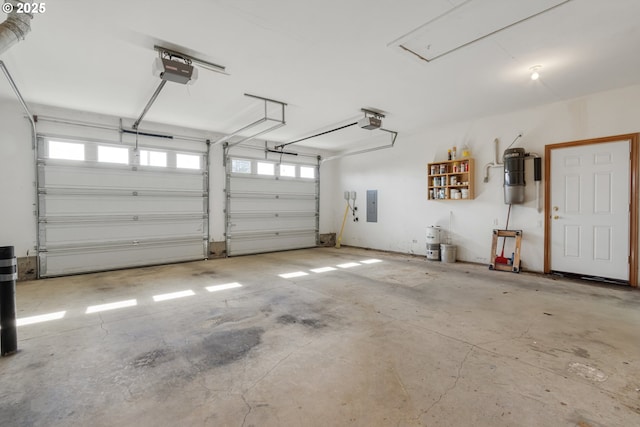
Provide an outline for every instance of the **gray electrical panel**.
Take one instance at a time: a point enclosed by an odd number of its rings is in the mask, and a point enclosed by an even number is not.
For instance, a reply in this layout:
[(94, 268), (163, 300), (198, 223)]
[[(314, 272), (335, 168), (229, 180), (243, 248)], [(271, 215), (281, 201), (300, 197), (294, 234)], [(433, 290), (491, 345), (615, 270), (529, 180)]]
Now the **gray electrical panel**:
[(366, 206), (367, 206), (366, 212), (367, 218), (367, 222), (377, 222), (377, 190), (367, 190)]

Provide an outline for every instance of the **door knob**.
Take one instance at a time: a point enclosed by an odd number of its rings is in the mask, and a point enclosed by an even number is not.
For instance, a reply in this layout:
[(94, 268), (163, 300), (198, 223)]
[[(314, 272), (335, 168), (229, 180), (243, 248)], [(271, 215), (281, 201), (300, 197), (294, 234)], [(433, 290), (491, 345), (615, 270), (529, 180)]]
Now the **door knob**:
[(558, 211), (559, 210), (558, 206), (554, 206), (553, 209), (554, 211)]
[(553, 217), (555, 221), (556, 220), (560, 218), (558, 217), (560, 216), (556, 215)]

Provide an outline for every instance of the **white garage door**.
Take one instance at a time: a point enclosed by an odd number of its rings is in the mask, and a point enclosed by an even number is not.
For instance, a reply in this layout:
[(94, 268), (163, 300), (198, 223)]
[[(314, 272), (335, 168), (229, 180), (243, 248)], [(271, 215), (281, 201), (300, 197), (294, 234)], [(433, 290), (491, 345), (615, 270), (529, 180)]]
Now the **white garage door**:
[(45, 277), (207, 258), (208, 226), (208, 193), (206, 152), (186, 152), (175, 149), (139, 147), (137, 151), (131, 146), (95, 142), (47, 139), (41, 138), (38, 145), (39, 201), (39, 245), (38, 249), (40, 276)]
[(301, 164), (293, 162), (283, 162), (243, 158), (231, 157), (226, 160), (227, 174), (227, 210), (226, 236), (228, 256), (313, 247), (317, 245), (319, 220), (319, 181), (317, 164)]

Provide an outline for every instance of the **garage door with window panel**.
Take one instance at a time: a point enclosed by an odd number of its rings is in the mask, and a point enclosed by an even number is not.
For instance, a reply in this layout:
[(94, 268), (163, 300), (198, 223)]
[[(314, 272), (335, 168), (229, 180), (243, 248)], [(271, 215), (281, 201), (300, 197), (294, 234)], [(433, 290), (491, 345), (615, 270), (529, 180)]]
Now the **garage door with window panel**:
[(229, 157), (226, 162), (227, 172), (227, 182), (226, 237), (228, 256), (314, 247), (317, 245), (319, 221), (319, 180), (317, 164), (305, 164), (234, 157)]
[(39, 138), (38, 150), (39, 244), (38, 251), (40, 276), (45, 277), (200, 259), (208, 257), (208, 174), (206, 170), (206, 152), (189, 152), (176, 149), (140, 147), (86, 141)]

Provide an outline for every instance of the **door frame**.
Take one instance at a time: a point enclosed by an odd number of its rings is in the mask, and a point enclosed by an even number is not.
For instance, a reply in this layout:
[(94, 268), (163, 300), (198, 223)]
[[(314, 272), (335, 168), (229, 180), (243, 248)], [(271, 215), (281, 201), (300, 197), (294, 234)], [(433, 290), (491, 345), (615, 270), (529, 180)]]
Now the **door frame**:
[(556, 149), (628, 140), (630, 144), (630, 187), (629, 244), (629, 284), (633, 287), (638, 287), (638, 201), (639, 169), (638, 148), (640, 133), (633, 133), (607, 137), (575, 141), (545, 145), (545, 180), (544, 213), (545, 217), (544, 230), (544, 273), (551, 273), (551, 184), (551, 151)]

